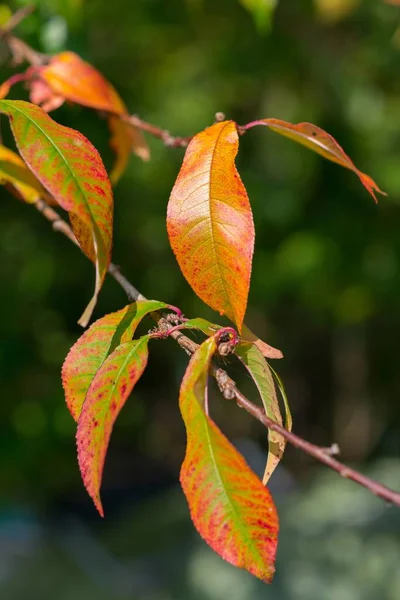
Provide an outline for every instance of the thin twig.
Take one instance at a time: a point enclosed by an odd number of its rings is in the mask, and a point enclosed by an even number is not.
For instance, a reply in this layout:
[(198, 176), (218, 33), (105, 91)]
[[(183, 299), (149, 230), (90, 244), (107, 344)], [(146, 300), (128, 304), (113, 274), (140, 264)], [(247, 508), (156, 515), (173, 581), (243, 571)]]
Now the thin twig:
[(337, 472), (338, 474), (359, 484), (364, 487), (377, 496), (395, 505), (400, 506), (400, 493), (389, 488), (339, 462), (324, 448), (319, 447), (286, 430), (266, 416), (263, 410), (252, 403), (235, 387), (235, 397), (238, 405), (242, 407), (265, 426), (279, 433), (292, 445), (300, 449), (307, 454), (315, 458)]
[(35, 6), (31, 5), (26, 5), (28, 6), (23, 7), (15, 12), (6, 23), (0, 30), (0, 37), (5, 34), (9, 33), (13, 30), (28, 16), (35, 10)]
[[(235, 399), (238, 405), (244, 409), (267, 428), (278, 432), (285, 438), (287, 442), (334, 470), (341, 476), (355, 482), (364, 487), (377, 496), (391, 503), (400, 507), (400, 493), (399, 493), (352, 469), (336, 460), (332, 455), (338, 453), (337, 445), (333, 444), (330, 448), (323, 448), (315, 445), (290, 432), (267, 416), (262, 408), (256, 405), (240, 392), (235, 383), (224, 370), (212, 363), (210, 371), (217, 381), (220, 391), (226, 399)], [(55, 210), (41, 199), (35, 205), (37, 209), (48, 220), (52, 223), (54, 229), (62, 233), (75, 244), (79, 246), (70, 226), (62, 219)], [(130, 301), (145, 300), (145, 298), (120, 271), (119, 267), (111, 263), (108, 272), (119, 284), (125, 292)], [(174, 330), (171, 335), (188, 354), (192, 354), (198, 349), (199, 345), (179, 331)], [(172, 326), (164, 316), (156, 313), (155, 318), (161, 331), (167, 332)]]
[(7, 33), (3, 33), (3, 36), (8, 45), (13, 58), (13, 64), (18, 65), (25, 61), (26, 61), (31, 65), (37, 67), (46, 64), (51, 58), (47, 55), (39, 52), (35, 50), (16, 36)]
[(11, 34), (11, 31), (36, 9), (34, 6), (26, 6), (14, 13), (4, 27), (0, 29), (0, 38), (4, 38), (9, 48), (13, 58), (13, 64), (18, 65), (25, 61), (29, 63), (33, 66), (40, 66), (46, 64), (49, 60), (50, 57), (35, 50), (19, 38)]
[(121, 117), (122, 120), (131, 125), (148, 133), (154, 137), (162, 140), (165, 145), (169, 147), (187, 147), (193, 136), (181, 137), (172, 136), (169, 131), (163, 129), (149, 123), (141, 119), (135, 115), (127, 115)]

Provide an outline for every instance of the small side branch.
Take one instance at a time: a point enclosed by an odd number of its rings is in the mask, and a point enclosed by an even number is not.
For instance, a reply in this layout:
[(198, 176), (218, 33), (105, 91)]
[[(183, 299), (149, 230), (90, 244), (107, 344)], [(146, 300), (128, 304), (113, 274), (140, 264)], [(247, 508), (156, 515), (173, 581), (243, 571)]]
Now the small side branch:
[(193, 136), (181, 137), (172, 136), (169, 131), (160, 128), (141, 119), (135, 115), (127, 115), (120, 118), (125, 121), (125, 122), (143, 131), (148, 133), (154, 137), (161, 140), (166, 147), (187, 147)]
[[(226, 399), (235, 399), (238, 405), (245, 410), (265, 427), (281, 434), (290, 444), (334, 470), (342, 477), (349, 479), (366, 488), (372, 493), (390, 503), (400, 507), (400, 493), (393, 490), (366, 476), (336, 460), (333, 456), (338, 454), (338, 447), (334, 444), (329, 448), (317, 446), (290, 432), (267, 416), (262, 408), (256, 405), (240, 392), (235, 383), (224, 370), (212, 364), (210, 370), (211, 375), (215, 378), (221, 392)], [(76, 245), (79, 245), (69, 224), (62, 219), (55, 210), (41, 199), (35, 205), (38, 211), (53, 225), (53, 229), (60, 232)], [(108, 270), (109, 274), (115, 279), (125, 292), (130, 301), (144, 300), (146, 299), (130, 282), (121, 272), (118, 266), (111, 263)], [(200, 346), (180, 331), (174, 330), (170, 336), (191, 356)], [(160, 330), (167, 331), (174, 326), (161, 313), (154, 313), (154, 317)]]

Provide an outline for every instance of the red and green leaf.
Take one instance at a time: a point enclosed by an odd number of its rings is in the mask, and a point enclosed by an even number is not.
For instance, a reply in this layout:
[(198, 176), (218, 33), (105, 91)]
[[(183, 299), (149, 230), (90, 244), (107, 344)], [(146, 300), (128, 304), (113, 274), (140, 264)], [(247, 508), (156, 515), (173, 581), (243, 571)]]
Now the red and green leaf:
[(100, 515), (104, 516), (100, 495), (100, 489), (105, 459), (113, 426), (118, 415), (146, 367), (148, 358), (148, 342), (149, 336), (144, 336), (138, 340), (126, 342), (119, 346), (108, 357), (97, 372), (90, 386), (79, 418), (77, 432), (77, 445), (79, 466), (84, 484)]
[(75, 130), (57, 124), (38, 106), (22, 101), (0, 100), (0, 112), (9, 116), (11, 126), (20, 154), (32, 172), (62, 208), (68, 211), (73, 229), (83, 251), (95, 264), (96, 278), (94, 295), (80, 320), (83, 326), (87, 325), (97, 300), (97, 297), (105, 277), (111, 256), (113, 211), (113, 197), (110, 183), (99, 153), (84, 136)]
[(273, 576), (277, 545), (278, 517), (271, 495), (247, 464), (244, 459), (205, 412), (208, 368), (213, 354), (216, 349), (216, 340), (215, 336), (206, 340), (192, 357), (182, 383), (180, 393), (180, 407), (187, 434), (187, 449), (181, 472), (180, 480), (189, 505), (191, 516), (196, 528), (205, 541), (222, 557), (235, 566), (243, 568), (264, 581), (270, 582)]
[(74, 419), (78, 421), (89, 388), (98, 370), (107, 358), (114, 350), (118, 346), (131, 340), (141, 320), (150, 313), (167, 307), (166, 303), (150, 300), (148, 301), (141, 301), (131, 304), (116, 312), (107, 315), (98, 320), (90, 326), (71, 348), (62, 367), (62, 380), (67, 406)]
[(214, 125), (195, 136), (188, 146), (181, 169), (171, 194), (168, 206), (167, 223), (170, 242), (181, 269), (188, 282), (199, 297), (220, 314), (226, 314), (241, 329), (248, 299), (254, 242), (254, 227), (250, 204), (245, 188), (235, 167), (235, 159), (238, 149), (238, 136), (235, 123), (230, 120)]
[[(257, 387), (267, 416), (280, 425), (283, 424), (274, 382), (269, 366), (262, 353), (257, 346), (249, 343), (240, 343), (235, 347), (235, 352), (247, 369)], [(282, 457), (286, 446), (286, 441), (279, 432), (268, 429), (268, 443), (269, 447), (266, 467), (263, 478), (263, 483), (266, 484)]]
[(350, 158), (332, 136), (320, 128), (312, 124), (306, 122), (297, 124), (293, 124), (278, 119), (269, 118), (254, 121), (243, 127), (246, 130), (258, 125), (263, 125), (268, 127), (272, 130), (305, 146), (321, 155), (327, 159), (336, 163), (343, 167), (353, 171), (359, 178), (364, 186), (377, 202), (375, 192), (386, 195), (369, 176), (359, 170)]

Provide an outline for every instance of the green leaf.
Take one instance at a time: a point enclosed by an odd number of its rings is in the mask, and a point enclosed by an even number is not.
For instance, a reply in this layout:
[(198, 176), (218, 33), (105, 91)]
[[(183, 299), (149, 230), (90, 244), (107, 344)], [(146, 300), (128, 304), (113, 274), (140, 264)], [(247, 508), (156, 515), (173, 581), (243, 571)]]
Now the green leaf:
[(78, 461), (83, 481), (86, 488), (101, 516), (104, 516), (100, 495), (100, 489), (105, 458), (113, 426), (117, 417), (133, 389), (146, 367), (148, 358), (148, 343), (149, 335), (136, 340), (126, 342), (119, 346), (108, 357), (97, 372), (89, 388), (78, 423), (77, 436)]
[(263, 33), (267, 31), (271, 28), (272, 20), (276, 7), (278, 0), (239, 0), (242, 5), (250, 12), (259, 31)]
[(110, 183), (106, 171), (99, 154), (92, 144), (80, 133), (56, 123), (38, 106), (22, 101), (0, 100), (0, 113), (7, 115), (21, 156), (38, 180), (63, 209), (68, 211), (73, 229), (83, 251), (95, 263), (96, 277), (94, 294), (79, 322), (85, 327), (91, 316), (111, 258), (113, 211), (113, 197)]
[(285, 411), (285, 428), (289, 431), (293, 430), (292, 429), (293, 422), (289, 404), (285, 388), (283, 383), (280, 377), (274, 369), (269, 365), (269, 367), (276, 381), (284, 403)]
[(118, 345), (131, 340), (141, 320), (149, 313), (166, 308), (167, 304), (158, 301), (151, 300), (147, 301), (141, 301), (131, 304), (116, 312), (108, 314), (92, 324), (71, 348), (62, 367), (62, 379), (67, 405), (74, 419), (78, 420), (89, 387), (97, 371), (107, 358)]
[(180, 396), (180, 407), (187, 434), (187, 446), (185, 458), (181, 470), (180, 481), (188, 502), (192, 519), (196, 528), (205, 541), (221, 556), (233, 565), (243, 568), (262, 580), (270, 582), (273, 575), (277, 544), (278, 518), (271, 495), (247, 464), (241, 455), (208, 416), (205, 409), (207, 402), (207, 375), (212, 356), (216, 349), (216, 336), (206, 340), (192, 357), (181, 385)]
[[(257, 346), (249, 343), (240, 343), (235, 347), (235, 352), (247, 369), (257, 387), (260, 394), (266, 415), (281, 426), (283, 423), (273, 378), (269, 366), (262, 353)], [(263, 478), (263, 483), (266, 484), (282, 457), (286, 446), (286, 439), (279, 433), (270, 429), (268, 431), (268, 442), (269, 448), (267, 462)]]

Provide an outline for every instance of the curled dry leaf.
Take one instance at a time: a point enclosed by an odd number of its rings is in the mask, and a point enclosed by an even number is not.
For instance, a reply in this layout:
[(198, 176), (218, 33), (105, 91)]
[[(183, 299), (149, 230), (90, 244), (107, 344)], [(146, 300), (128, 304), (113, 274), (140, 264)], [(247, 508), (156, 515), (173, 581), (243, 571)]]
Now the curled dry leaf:
[(80, 320), (81, 325), (86, 326), (91, 316), (111, 258), (113, 211), (113, 197), (110, 183), (99, 153), (84, 136), (75, 130), (57, 124), (38, 106), (21, 101), (0, 100), (0, 112), (8, 116), (13, 134), (22, 157), (34, 175), (63, 209), (68, 211), (74, 232), (83, 251), (95, 264), (96, 278), (94, 295)]
[(129, 115), (126, 107), (119, 95), (114, 88), (103, 76), (100, 72), (73, 52), (63, 52), (53, 57), (48, 64), (40, 68), (40, 77), (56, 96), (84, 106), (109, 113), (109, 125), (111, 132), (111, 146), (118, 157), (110, 175), (112, 181), (116, 182), (124, 170), (131, 152), (135, 153), (144, 160), (148, 160), (150, 155), (148, 146), (140, 130), (126, 122), (121, 120), (120, 116)]
[(98, 371), (91, 383), (78, 421), (77, 436), (78, 461), (84, 484), (101, 516), (104, 516), (100, 495), (100, 488), (105, 459), (113, 426), (117, 417), (133, 389), (146, 367), (148, 358), (148, 335), (137, 340), (129, 341), (120, 345), (108, 357)]
[(131, 304), (116, 312), (106, 315), (91, 325), (71, 348), (64, 362), (62, 369), (62, 380), (67, 406), (75, 421), (78, 421), (89, 387), (97, 372), (106, 359), (114, 350), (118, 346), (131, 340), (141, 320), (149, 313), (167, 308), (166, 303), (150, 300), (148, 301), (141, 301)]
[(264, 357), (272, 359), (280, 359), (284, 357), (281, 351), (271, 346), (259, 338), (244, 324), (241, 336), (241, 340), (245, 342), (250, 342), (256, 346), (260, 350)]
[(386, 195), (369, 176), (359, 170), (350, 158), (332, 136), (319, 127), (309, 123), (292, 124), (278, 119), (269, 118), (254, 121), (243, 127), (246, 130), (258, 125), (263, 125), (268, 127), (274, 131), (299, 143), (318, 153), (327, 159), (336, 163), (356, 173), (363, 185), (377, 202), (375, 192)]
[(187, 434), (187, 445), (185, 458), (181, 470), (180, 481), (188, 502), (192, 519), (196, 528), (205, 541), (223, 558), (235, 566), (243, 568), (264, 581), (270, 582), (273, 576), (277, 545), (278, 517), (271, 495), (267, 489), (249, 467), (242, 456), (223, 434), (206, 413), (204, 409), (206, 403), (208, 370), (212, 356), (216, 349), (216, 337), (207, 338), (191, 359), (181, 385), (180, 396), (180, 407)]
[(241, 329), (248, 298), (255, 235), (251, 208), (245, 188), (235, 167), (235, 159), (238, 149), (238, 136), (235, 123), (230, 120), (216, 124), (196, 135), (189, 144), (181, 168), (170, 197), (167, 215), (167, 225), (170, 243), (184, 276), (198, 296), (220, 314), (226, 314)]

